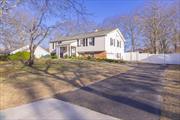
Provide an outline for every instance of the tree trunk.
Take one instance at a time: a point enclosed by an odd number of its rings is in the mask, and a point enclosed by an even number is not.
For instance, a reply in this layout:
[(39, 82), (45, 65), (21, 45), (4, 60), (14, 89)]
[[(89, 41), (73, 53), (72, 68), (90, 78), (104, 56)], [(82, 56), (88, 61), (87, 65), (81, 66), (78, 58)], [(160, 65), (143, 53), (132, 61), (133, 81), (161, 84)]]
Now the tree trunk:
[(31, 51), (30, 49), (30, 58), (26, 61), (26, 65), (27, 65), (31, 67), (34, 63), (34, 50)]

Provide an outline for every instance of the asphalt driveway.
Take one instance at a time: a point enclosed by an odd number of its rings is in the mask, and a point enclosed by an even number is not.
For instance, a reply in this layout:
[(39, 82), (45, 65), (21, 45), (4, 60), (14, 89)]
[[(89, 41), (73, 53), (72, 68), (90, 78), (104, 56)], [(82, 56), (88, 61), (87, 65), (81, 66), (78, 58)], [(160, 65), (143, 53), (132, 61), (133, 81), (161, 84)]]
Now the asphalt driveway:
[(93, 84), (74, 91), (63, 94), (59, 94), (55, 95), (55, 98), (88, 108), (95, 111), (122, 119), (127, 120), (158, 120), (160, 116), (161, 108), (161, 102), (162, 80), (163, 82), (162, 72), (164, 71), (165, 67), (159, 65), (141, 64), (143, 65), (138, 65), (133, 69), (125, 73), (117, 75), (99, 82)]

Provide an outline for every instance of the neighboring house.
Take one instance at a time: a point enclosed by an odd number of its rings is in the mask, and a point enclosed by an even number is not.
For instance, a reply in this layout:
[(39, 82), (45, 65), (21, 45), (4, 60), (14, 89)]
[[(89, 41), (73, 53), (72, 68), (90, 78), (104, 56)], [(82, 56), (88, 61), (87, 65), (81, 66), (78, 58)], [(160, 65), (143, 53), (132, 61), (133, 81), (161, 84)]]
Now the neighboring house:
[(71, 56), (91, 56), (97, 58), (119, 59), (122, 59), (124, 54), (124, 44), (125, 40), (119, 29), (113, 29), (111, 30), (107, 30), (97, 31), (97, 30), (93, 32), (80, 34), (72, 36), (62, 37), (55, 41), (50, 41), (49, 50), (51, 53), (55, 52), (58, 57)]
[[(35, 50), (34, 54), (36, 58), (38, 58), (48, 55), (50, 55), (50, 53), (43, 48), (39, 46), (35, 49)], [(14, 54), (18, 52), (27, 51), (29, 51), (29, 45), (27, 45), (23, 47), (15, 50), (10, 53), (10, 54)]]
[(11, 52), (11, 50), (0, 50), (0, 55), (9, 55)]

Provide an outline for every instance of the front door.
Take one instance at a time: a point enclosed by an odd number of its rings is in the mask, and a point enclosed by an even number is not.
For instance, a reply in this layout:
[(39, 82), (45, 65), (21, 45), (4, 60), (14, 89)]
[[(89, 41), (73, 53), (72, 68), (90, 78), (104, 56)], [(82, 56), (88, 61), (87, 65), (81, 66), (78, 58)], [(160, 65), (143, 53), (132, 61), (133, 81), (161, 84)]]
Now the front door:
[(71, 56), (76, 56), (76, 47), (71, 46)]
[(64, 52), (64, 47), (60, 47), (60, 57), (63, 58)]

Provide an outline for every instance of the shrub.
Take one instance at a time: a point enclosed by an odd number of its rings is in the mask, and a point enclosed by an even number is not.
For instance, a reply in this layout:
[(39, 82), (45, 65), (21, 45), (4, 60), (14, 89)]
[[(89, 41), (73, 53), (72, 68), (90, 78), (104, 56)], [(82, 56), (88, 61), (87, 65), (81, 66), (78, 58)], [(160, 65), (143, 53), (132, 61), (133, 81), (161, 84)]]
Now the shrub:
[(57, 59), (58, 58), (56, 54), (55, 53), (51, 53), (51, 58), (53, 59)]
[(0, 55), (0, 61), (7, 61), (8, 59), (8, 55)]
[(29, 59), (30, 55), (30, 53), (28, 52), (24, 51), (22, 52), (18, 52), (14, 54), (8, 56), (9, 59), (12, 60), (16, 60), (14, 61), (19, 60), (24, 61)]
[(52, 60), (53, 59), (57, 59), (57, 55), (51, 55)]
[(100, 62), (105, 61), (103, 62), (116, 63), (125, 63), (125, 61), (121, 60), (116, 60), (104, 58), (96, 58), (96, 61)]
[(95, 59), (91, 56), (88, 56), (87, 59), (88, 60), (92, 60)]

